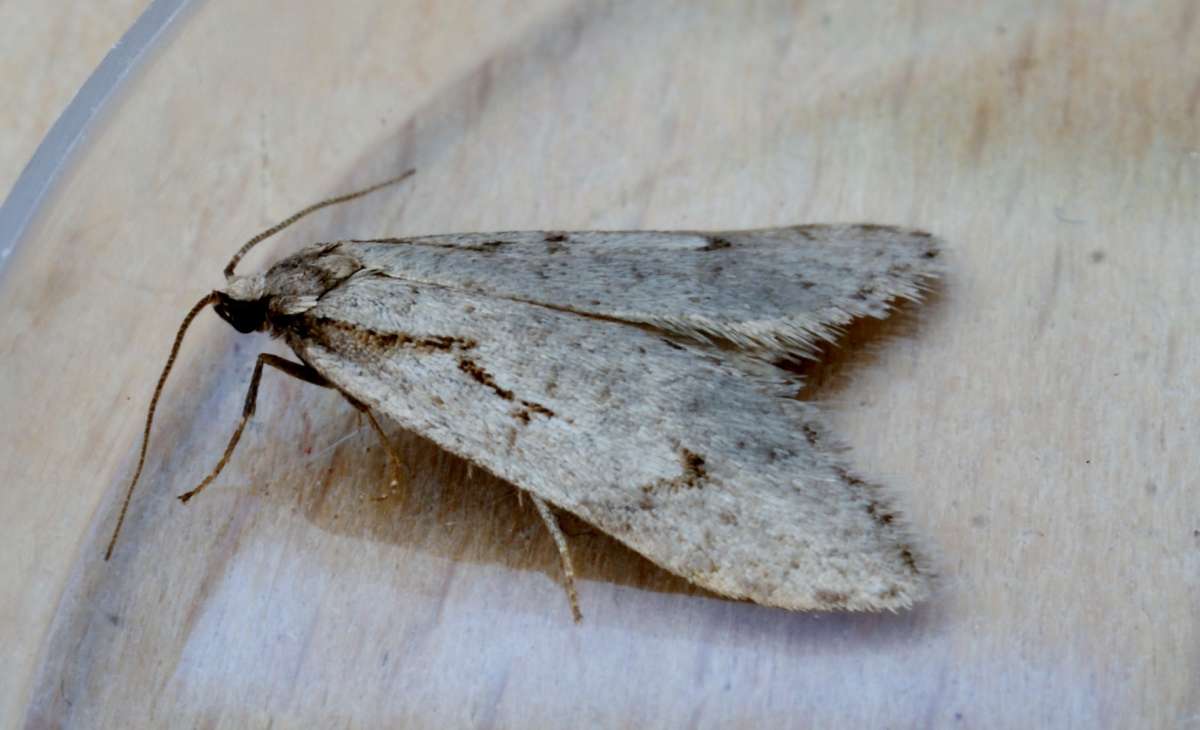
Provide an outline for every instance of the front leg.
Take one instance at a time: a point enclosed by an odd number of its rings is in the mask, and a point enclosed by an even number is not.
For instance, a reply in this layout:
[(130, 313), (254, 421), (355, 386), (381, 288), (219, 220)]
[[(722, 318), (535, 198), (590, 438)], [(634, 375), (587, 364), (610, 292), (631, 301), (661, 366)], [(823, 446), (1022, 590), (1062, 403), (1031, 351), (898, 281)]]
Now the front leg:
[(186, 503), (211, 483), (221, 472), (231, 456), (249, 419), (254, 414), (259, 385), (265, 365), (269, 365), (289, 375), (309, 383), (324, 387), (333, 387), (319, 372), (305, 364), (296, 363), (273, 354), (261, 353), (258, 357), (245, 400), (242, 417), (219, 462), (212, 472), (195, 488), (179, 496), (180, 501)]

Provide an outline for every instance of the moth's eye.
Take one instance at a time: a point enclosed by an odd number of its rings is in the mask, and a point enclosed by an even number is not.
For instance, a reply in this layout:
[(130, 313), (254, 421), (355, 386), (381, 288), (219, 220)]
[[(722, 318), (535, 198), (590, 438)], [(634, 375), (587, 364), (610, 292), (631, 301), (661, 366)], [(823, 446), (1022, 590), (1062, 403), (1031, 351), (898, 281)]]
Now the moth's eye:
[(218, 298), (215, 308), (218, 315), (241, 333), (248, 333), (261, 330), (266, 328), (267, 308), (265, 299), (260, 299), (248, 301), (237, 300), (222, 292), (217, 292)]

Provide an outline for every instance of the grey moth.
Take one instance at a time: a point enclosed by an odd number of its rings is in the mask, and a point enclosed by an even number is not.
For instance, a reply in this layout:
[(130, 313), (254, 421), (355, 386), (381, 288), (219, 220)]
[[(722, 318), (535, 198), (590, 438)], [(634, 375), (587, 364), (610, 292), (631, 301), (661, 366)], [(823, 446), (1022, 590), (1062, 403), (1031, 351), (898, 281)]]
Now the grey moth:
[(265, 365), (339, 391), (366, 414), (387, 445), (373, 413), (381, 413), (529, 494), (558, 544), (573, 612), (580, 617), (569, 553), (551, 507), (572, 513), (664, 568), (716, 594), (794, 610), (893, 610), (910, 606), (930, 592), (932, 573), (886, 489), (853, 474), (817, 405), (797, 399), (799, 377), (774, 363), (814, 355), (816, 343), (835, 339), (842, 326), (859, 317), (885, 317), (897, 299), (917, 299), (940, 270), (940, 241), (925, 232), (878, 225), (812, 225), (720, 232), (605, 231), (472, 233), (323, 243), (303, 249), (258, 274), (236, 275), (233, 268), (250, 247), (307, 214), (408, 177), (313, 205), (246, 243), (226, 268), (226, 286), (199, 301), (182, 324), (150, 405), (140, 458), (108, 550), (110, 555), (145, 457), (154, 409), (187, 326), (208, 305), (240, 332), (266, 331), (288, 343), (298, 360), (259, 355), (240, 423), (216, 469), (184, 501), (211, 482), (229, 458), (251, 414)]

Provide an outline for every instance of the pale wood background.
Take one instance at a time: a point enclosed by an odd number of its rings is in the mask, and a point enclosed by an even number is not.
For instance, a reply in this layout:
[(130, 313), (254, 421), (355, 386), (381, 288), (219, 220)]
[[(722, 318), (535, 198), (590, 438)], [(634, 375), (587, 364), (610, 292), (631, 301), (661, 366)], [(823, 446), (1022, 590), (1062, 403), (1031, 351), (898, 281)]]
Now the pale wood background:
[[(1194, 2), (908, 2), (598, 3), (342, 2), (338, 9), (212, 0), (198, 7), (113, 108), (2, 275), (0, 501), (4, 522), (0, 696), (4, 725), (36, 727), (759, 727), (1200, 727), (1200, 561), (1197, 276), (1200, 272), (1200, 10)], [(900, 489), (914, 525), (937, 547), (945, 579), (936, 600), (903, 615), (795, 615), (702, 595), (577, 522), (567, 523), (582, 577), (583, 626), (571, 624), (552, 545), (527, 500), (409, 434), (394, 434), (418, 479), (384, 501), (388, 466), (367, 428), (337, 395), (267, 374), (256, 420), (222, 479), (187, 508), (172, 499), (210, 469), (234, 424), (255, 353), (279, 344), (237, 334), (211, 315), (194, 326), (160, 411), (146, 472), (114, 562), (99, 559), (135, 454), (148, 393), (183, 311), (219, 280), (226, 257), (249, 235), (311, 201), (414, 165), (421, 170), (412, 184), (310, 220), (245, 262), (246, 271), (313, 239), (514, 228), (731, 227), (849, 219), (923, 226), (952, 243), (952, 270), (936, 297), (883, 327), (857, 328), (811, 391), (829, 404), (860, 468)]]
[(147, 5), (147, 0), (105, 0), (101, 3), (80, 3), (69, 0), (4, 0), (0, 7), (0, 100), (0, 195), (6, 195), (50, 127), (101, 60)]

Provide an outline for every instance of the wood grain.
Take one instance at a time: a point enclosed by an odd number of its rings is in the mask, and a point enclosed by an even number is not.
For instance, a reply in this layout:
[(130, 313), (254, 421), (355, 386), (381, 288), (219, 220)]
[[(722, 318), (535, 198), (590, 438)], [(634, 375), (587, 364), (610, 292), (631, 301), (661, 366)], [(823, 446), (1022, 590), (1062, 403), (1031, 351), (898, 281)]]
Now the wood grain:
[[(1193, 2), (910, 2), (592, 3), (344, 2), (336, 14), (269, 1), (202, 4), (108, 115), (2, 275), (1, 490), (4, 725), (35, 727), (562, 727), (1188, 727), (1200, 724), (1200, 518), (1197, 508), (1200, 354), (1195, 322), (1200, 180), (1200, 16)], [(335, 394), (267, 374), (254, 422), (222, 479), (186, 508), (172, 499), (208, 472), (234, 425), (255, 354), (280, 345), (234, 333), (213, 316), (196, 323), (160, 410), (145, 476), (113, 562), (100, 557), (135, 456), (146, 400), (178, 320), (244, 239), (307, 203), (410, 167), (420, 170), (412, 184), (308, 220), (242, 265), (248, 272), (310, 240), (494, 229), (716, 228), (856, 220), (925, 227), (952, 243), (951, 272), (933, 300), (880, 327), (859, 327), (815, 374), (810, 396), (829, 402), (862, 470), (901, 489), (913, 523), (939, 551), (944, 579), (936, 600), (899, 615), (800, 615), (717, 599), (692, 589), (576, 521), (568, 524), (586, 622), (574, 626), (559, 581), (556, 553), (532, 506), (508, 486), (393, 428), (394, 439), (417, 477), (401, 491), (387, 494), (388, 466), (367, 425)]]

